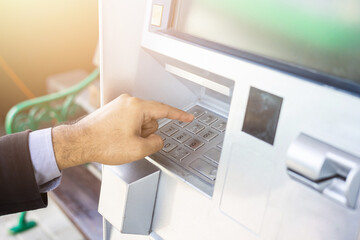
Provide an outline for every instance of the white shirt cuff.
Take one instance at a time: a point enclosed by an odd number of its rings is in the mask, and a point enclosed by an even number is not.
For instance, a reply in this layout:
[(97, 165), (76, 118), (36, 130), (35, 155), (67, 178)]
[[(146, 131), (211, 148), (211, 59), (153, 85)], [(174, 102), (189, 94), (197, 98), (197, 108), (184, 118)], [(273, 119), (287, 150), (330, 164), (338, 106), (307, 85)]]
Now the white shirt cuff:
[(40, 190), (40, 192), (46, 192), (54, 189), (60, 184), (61, 178), (61, 173), (57, 165), (54, 153), (52, 141), (51, 128), (41, 129), (43, 130), (34, 131), (29, 134), (29, 148), (34, 170), (36, 180)]

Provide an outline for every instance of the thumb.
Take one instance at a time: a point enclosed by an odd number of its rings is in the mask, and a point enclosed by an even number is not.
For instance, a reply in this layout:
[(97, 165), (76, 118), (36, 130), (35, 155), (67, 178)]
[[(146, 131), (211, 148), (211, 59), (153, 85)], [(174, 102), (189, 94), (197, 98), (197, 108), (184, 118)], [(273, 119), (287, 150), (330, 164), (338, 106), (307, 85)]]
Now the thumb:
[(140, 136), (140, 143), (139, 141), (141, 152), (142, 150), (142, 155), (144, 155), (146, 156), (154, 153), (160, 150), (163, 146), (163, 141), (161, 137), (155, 134), (152, 134), (145, 138), (141, 138)]

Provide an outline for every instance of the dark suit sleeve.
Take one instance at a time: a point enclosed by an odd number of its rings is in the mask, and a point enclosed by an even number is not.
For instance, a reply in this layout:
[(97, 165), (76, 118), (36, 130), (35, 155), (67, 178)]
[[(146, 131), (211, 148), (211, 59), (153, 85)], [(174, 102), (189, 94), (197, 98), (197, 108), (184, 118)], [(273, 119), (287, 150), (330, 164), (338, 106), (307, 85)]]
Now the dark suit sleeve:
[(0, 215), (42, 208), (47, 206), (47, 193), (40, 193), (35, 177), (32, 163), (29, 150), (28, 139), (29, 131), (22, 132), (0, 137)]

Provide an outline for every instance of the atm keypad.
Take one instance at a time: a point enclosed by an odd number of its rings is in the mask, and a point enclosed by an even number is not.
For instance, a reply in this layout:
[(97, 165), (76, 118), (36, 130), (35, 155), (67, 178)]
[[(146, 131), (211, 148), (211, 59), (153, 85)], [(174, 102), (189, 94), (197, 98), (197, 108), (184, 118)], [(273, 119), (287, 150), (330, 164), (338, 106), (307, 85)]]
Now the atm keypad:
[[(161, 136), (164, 141), (164, 146), (160, 153), (160, 154), (165, 161), (170, 161), (179, 165), (186, 170), (206, 182), (213, 184), (216, 178), (217, 168), (220, 159), (222, 146), (225, 133), (227, 119), (200, 106), (196, 106), (187, 111), (188, 112), (194, 114), (195, 118), (191, 123), (187, 123), (176, 120), (171, 121), (159, 129), (157, 133)], [(153, 155), (155, 160), (158, 153)]]

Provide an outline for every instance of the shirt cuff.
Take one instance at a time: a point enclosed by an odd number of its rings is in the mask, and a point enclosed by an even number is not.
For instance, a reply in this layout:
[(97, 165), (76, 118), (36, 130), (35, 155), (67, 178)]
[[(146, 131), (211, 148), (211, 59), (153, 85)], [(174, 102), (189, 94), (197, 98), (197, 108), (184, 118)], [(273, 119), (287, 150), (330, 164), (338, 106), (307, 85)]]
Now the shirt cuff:
[(57, 187), (60, 183), (61, 179), (61, 173), (57, 165), (55, 157), (53, 148), (51, 132), (51, 128), (43, 129), (42, 130), (34, 131), (29, 134), (29, 146), (30, 154), (33, 165), (36, 180), (40, 190), (40, 192), (46, 192), (52, 190)]

